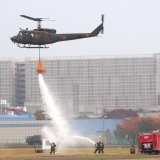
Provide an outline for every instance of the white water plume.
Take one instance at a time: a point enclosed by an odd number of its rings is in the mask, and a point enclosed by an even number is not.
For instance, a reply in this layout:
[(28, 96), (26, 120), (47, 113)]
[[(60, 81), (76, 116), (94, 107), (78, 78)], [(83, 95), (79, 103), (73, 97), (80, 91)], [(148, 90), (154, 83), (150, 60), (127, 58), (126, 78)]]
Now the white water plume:
[(51, 94), (50, 94), (48, 89), (44, 81), (42, 74), (39, 74), (39, 82), (40, 90), (42, 97), (43, 107), (47, 113), (47, 114), (51, 119), (51, 123), (53, 126), (53, 132), (54, 136), (51, 137), (51, 129), (49, 132), (48, 129), (44, 128), (43, 129), (42, 131), (46, 134), (49, 134), (45, 136), (48, 136), (50, 140), (52, 137), (56, 137), (56, 140), (57, 142), (60, 141), (65, 138), (68, 137), (69, 133), (70, 130), (68, 125), (66, 121), (61, 114), (61, 113), (54, 99), (53, 99)]
[(95, 144), (95, 142), (88, 138), (80, 136), (71, 136), (69, 137), (68, 137), (61, 142), (58, 146), (58, 151), (59, 153), (63, 152), (64, 149), (70, 147), (78, 147), (76, 146), (83, 147), (93, 147)]
[[(75, 143), (75, 139), (81, 140), (80, 141), (84, 140), (91, 143), (91, 144), (95, 144), (95, 142), (88, 138), (80, 136), (71, 136), (67, 138), (63, 141), (62, 142), (60, 145), (63, 145), (61, 144), (68, 142), (66, 141), (70, 141), (71, 140), (69, 139), (74, 139), (74, 144)], [(72, 140), (72, 141), (73, 141), (73, 140)]]

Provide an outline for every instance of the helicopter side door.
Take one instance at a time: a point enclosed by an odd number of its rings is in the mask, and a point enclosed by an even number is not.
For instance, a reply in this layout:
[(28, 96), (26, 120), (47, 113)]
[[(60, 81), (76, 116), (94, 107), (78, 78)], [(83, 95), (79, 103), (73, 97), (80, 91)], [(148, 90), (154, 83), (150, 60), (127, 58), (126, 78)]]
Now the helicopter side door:
[(32, 40), (32, 44), (39, 45), (43, 44), (43, 37), (41, 33), (37, 32), (35, 32), (31, 33), (31, 34), (33, 38)]
[(32, 40), (33, 38), (31, 34), (31, 32), (25, 32), (24, 34), (25, 40), (27, 44), (32, 44)]

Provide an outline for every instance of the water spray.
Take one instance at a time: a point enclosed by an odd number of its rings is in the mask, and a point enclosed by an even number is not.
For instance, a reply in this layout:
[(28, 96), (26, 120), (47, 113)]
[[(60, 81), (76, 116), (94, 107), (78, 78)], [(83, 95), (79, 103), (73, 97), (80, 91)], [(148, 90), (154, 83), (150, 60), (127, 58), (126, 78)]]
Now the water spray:
[[(69, 132), (70, 130), (66, 120), (64, 118), (61, 114), (60, 109), (54, 98), (51, 98), (54, 96), (50, 94), (48, 89), (44, 81), (43, 76), (42, 74), (39, 74), (39, 82), (40, 90), (42, 97), (43, 106), (42, 106), (51, 120), (51, 122), (53, 130), (53, 134), (58, 136), (57, 138), (56, 136), (56, 141), (62, 141), (62, 139), (66, 138), (69, 134)], [(49, 136), (50, 133), (49, 132), (47, 136)], [(46, 133), (48, 132), (46, 131), (45, 131)], [(54, 139), (53, 141), (55, 141)]]
[[(50, 143), (53, 141), (57, 144), (58, 148), (58, 152), (62, 152), (66, 145), (70, 144), (74, 144), (74, 146), (78, 146), (79, 144), (79, 143), (83, 142), (87, 144), (88, 143), (93, 146), (94, 144), (94, 142), (88, 138), (80, 136), (72, 136), (70, 135), (76, 132), (72, 130), (68, 124), (66, 119), (62, 116), (60, 108), (57, 102), (56, 101), (55, 96), (49, 92), (49, 90), (44, 81), (42, 71), (44, 69), (43, 66), (41, 66), (36, 70), (38, 70), (38, 74), (39, 84), (41, 95), (42, 103), (42, 107), (46, 112), (46, 113), (51, 120), (51, 127), (46, 126), (42, 128), (42, 135), (45, 137), (47, 137), (47, 139)], [(50, 146), (49, 147), (50, 149)]]

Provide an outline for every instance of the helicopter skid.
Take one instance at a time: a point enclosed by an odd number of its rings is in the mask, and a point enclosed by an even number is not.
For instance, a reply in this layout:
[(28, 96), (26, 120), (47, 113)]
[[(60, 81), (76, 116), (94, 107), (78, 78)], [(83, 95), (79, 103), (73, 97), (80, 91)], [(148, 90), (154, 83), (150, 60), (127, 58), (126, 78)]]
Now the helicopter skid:
[(46, 49), (50, 47), (43, 46), (45, 47), (41, 46), (37, 46), (33, 47), (27, 46), (29, 47), (25, 46), (21, 46), (17, 44), (18, 47), (21, 48), (42, 48)]

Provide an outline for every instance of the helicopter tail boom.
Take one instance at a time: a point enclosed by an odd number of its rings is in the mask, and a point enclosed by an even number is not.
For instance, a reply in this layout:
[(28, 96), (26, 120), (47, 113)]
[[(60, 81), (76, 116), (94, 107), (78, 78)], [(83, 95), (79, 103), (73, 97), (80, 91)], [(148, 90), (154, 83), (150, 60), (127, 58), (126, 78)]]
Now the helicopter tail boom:
[(101, 23), (96, 29), (91, 32), (91, 34), (95, 35), (96, 37), (99, 33), (99, 32), (103, 30), (103, 23)]

